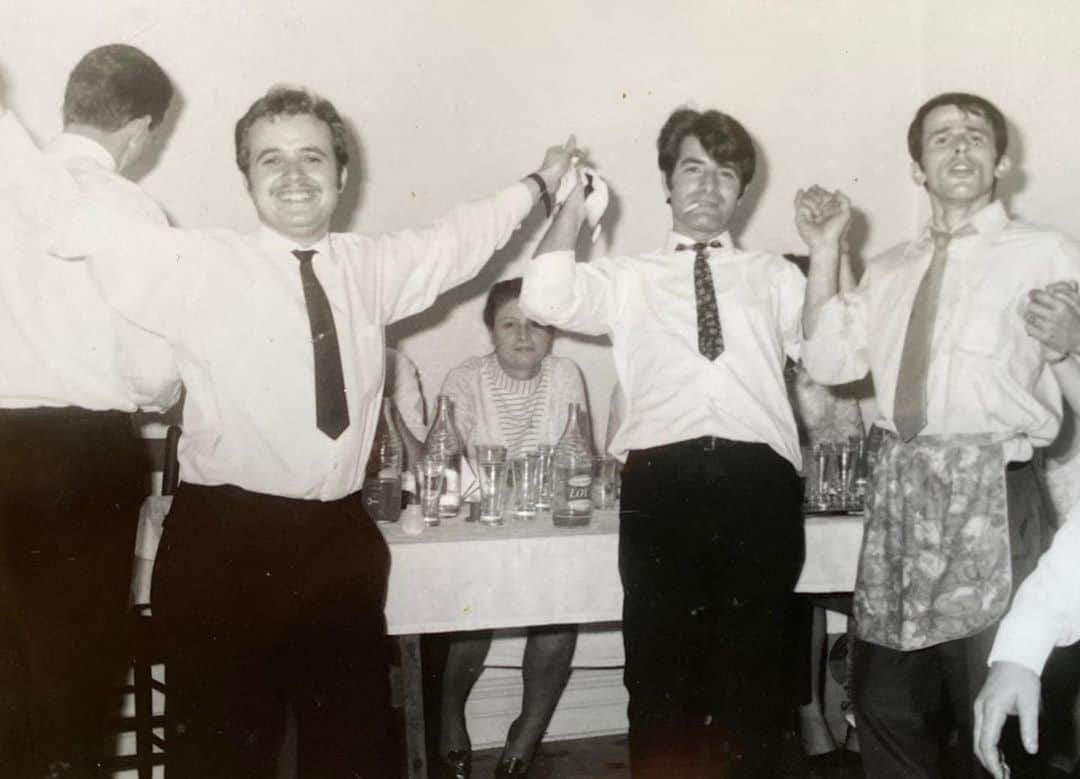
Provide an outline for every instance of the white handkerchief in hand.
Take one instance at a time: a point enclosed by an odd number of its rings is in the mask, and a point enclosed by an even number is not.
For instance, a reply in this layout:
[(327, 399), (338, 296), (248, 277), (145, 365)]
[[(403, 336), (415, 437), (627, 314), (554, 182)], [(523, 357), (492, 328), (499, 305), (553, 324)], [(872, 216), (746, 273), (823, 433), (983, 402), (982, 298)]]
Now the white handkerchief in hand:
[(582, 168), (582, 175), (585, 182), (584, 201), (587, 220), (592, 228), (591, 240), (594, 244), (598, 240), (601, 230), (601, 219), (609, 204), (609, 189), (604, 180), (591, 168)]

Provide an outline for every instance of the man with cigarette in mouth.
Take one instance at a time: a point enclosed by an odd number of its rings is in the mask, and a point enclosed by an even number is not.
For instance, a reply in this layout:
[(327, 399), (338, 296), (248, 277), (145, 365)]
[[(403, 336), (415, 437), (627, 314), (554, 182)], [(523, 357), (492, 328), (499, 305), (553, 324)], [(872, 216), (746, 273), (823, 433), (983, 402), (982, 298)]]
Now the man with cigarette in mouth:
[(798, 268), (777, 255), (737, 248), (727, 229), (755, 172), (755, 151), (747, 131), (733, 118), (720, 112), (677, 109), (658, 135), (658, 160), (673, 226), (661, 250), (576, 263), (573, 250), (585, 216), (583, 186), (578, 186), (560, 210), (525, 274), (522, 308), (534, 320), (572, 331), (609, 335), (627, 411), (609, 450), (625, 462), (620, 524), (620, 571), (625, 595), (623, 617), (632, 774), (636, 777), (712, 776), (775, 777), (780, 733), (791, 706), (784, 677), (784, 613), (804, 555), (797, 430), (783, 380), (785, 357), (798, 358), (804, 279)]

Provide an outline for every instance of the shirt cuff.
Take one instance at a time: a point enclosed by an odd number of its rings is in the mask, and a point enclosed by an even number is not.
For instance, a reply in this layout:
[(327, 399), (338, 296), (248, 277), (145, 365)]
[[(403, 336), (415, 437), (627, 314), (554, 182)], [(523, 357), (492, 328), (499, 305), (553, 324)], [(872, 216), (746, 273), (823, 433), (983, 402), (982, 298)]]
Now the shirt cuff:
[(988, 665), (1000, 661), (1005, 661), (1019, 664), (1040, 675), (1051, 652), (1056, 645), (1055, 637), (1047, 629), (1045, 624), (1037, 619), (1023, 619), (1010, 614), (1002, 620), (988, 660)]
[(561, 250), (538, 255), (527, 264), (523, 277), (521, 300), (522, 310), (529, 316), (542, 324), (558, 324), (560, 314), (569, 302), (573, 300), (576, 271), (576, 261), (574, 252), (570, 250)]

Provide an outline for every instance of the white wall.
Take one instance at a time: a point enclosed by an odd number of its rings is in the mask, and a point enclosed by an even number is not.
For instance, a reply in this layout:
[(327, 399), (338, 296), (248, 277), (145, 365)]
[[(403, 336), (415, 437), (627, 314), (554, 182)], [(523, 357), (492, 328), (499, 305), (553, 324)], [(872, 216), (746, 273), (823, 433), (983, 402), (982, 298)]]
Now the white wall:
[[(122, 40), (142, 47), (160, 61), (182, 90), (183, 108), (161, 160), (143, 182), (181, 225), (250, 227), (253, 213), (232, 160), (232, 124), (270, 84), (283, 81), (308, 85), (332, 99), (357, 131), (354, 210), (342, 214), (340, 227), (376, 232), (428, 220), (462, 199), (485, 194), (535, 168), (545, 148), (574, 131), (617, 191), (619, 219), (610, 234), (613, 251), (628, 252), (660, 244), (670, 223), (655, 164), (654, 137), (670, 110), (685, 103), (728, 110), (747, 126), (762, 150), (759, 179), (746, 198), (741, 242), (785, 252), (801, 247), (790, 217), (794, 189), (815, 182), (849, 191), (863, 214), (864, 252), (877, 251), (911, 233), (924, 199), (910, 182), (904, 139), (907, 121), (921, 100), (945, 88), (972, 89), (999, 101), (1018, 129), (1025, 188), (1011, 200), (1025, 216), (1076, 228), (1070, 177), (1079, 167), (1071, 81), (1080, 37), (1080, 5), (1066, 0), (1042, 0), (1037, 4), (955, 0), (949, 3), (840, 0), (740, 0), (507, 3), (494, 0), (399, 0), (393, 3), (298, 0), (40, 0), (6, 3), (0, 13), (0, 66), (8, 100), (42, 139), (57, 131), (63, 83), (72, 64), (93, 45)], [(430, 404), (447, 369), (489, 347), (478, 313), (491, 280), (518, 272), (536, 237), (534, 222), (477, 280), (446, 296), (433, 310), (394, 327), (391, 333), (420, 366)], [(585, 372), (600, 432), (614, 375), (605, 343), (562, 337), (555, 350), (578, 359)]]

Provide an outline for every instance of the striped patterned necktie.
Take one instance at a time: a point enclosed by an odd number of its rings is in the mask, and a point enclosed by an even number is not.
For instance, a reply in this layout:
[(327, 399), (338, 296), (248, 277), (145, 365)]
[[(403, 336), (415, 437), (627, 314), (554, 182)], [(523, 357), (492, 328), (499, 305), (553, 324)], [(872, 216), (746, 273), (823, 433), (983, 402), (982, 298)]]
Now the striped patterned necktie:
[(721, 248), (723, 245), (718, 239), (707, 243), (699, 242), (689, 245), (679, 243), (675, 248), (676, 252), (691, 250), (695, 251), (694, 271), (694, 280), (697, 320), (699, 353), (712, 361), (724, 351), (724, 342), (712, 276), (707, 261), (709, 248)]

